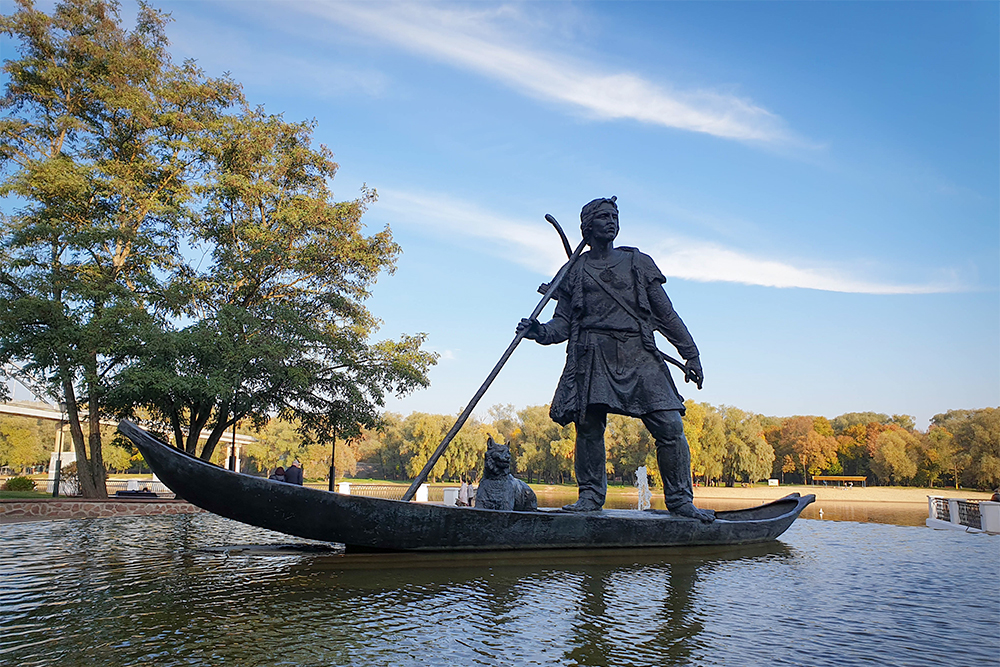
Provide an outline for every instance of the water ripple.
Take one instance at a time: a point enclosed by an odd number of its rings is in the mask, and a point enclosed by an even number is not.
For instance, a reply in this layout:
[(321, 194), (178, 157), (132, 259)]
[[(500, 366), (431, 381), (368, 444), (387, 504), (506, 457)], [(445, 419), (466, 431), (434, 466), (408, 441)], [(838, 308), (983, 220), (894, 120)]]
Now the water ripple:
[(743, 548), (558, 552), (522, 554), (353, 554), (204, 515), (49, 522), (0, 525), (0, 664), (35, 665), (391, 665), (852, 665), (993, 664), (999, 651), (1000, 598), (994, 577), (1000, 567), (999, 538), (886, 525), (799, 520), (779, 543)]

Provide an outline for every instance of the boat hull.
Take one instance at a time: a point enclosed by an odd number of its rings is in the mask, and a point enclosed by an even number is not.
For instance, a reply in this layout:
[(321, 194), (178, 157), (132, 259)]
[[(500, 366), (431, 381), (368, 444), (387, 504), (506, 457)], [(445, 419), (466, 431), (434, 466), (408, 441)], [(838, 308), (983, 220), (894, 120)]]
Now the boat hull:
[(625, 548), (697, 545), (736, 545), (771, 541), (784, 532), (815, 497), (795, 494), (771, 503), (743, 510), (717, 512), (717, 521), (708, 524), (660, 511), (616, 510), (576, 513), (550, 509), (527, 512), (496, 511), (339, 494), (228, 471), (169, 446), (128, 421), (123, 421), (118, 429), (136, 445), (157, 477), (180, 497), (209, 512), (255, 526), (304, 538), (345, 544), (351, 550), (505, 550), (571, 548)]

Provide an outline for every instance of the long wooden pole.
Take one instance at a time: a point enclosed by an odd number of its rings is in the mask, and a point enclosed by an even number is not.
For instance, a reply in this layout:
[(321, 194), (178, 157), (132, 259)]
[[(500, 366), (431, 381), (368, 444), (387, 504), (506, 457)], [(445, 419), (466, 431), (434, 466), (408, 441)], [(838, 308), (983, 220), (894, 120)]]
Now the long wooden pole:
[[(420, 485), (424, 483), (433, 467), (467, 420), (478, 403), (520, 342), (524, 337), (525, 331), (518, 332), (491, 372), (427, 462), (419, 474), (403, 496), (402, 501), (408, 501), (412, 499)], [(536, 319), (555, 293), (571, 267), (587, 245), (587, 241), (583, 240), (553, 279), (541, 300), (532, 312), (528, 319)]]

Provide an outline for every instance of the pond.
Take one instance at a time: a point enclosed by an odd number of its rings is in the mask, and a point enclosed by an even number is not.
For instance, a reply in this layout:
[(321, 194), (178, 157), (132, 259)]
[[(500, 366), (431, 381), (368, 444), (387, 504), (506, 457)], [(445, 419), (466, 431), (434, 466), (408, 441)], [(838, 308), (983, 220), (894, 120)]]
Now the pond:
[(5, 665), (471, 665), (995, 665), (1000, 651), (1000, 537), (886, 524), (800, 519), (776, 542), (751, 547), (449, 554), (344, 554), (328, 545), (292, 538), (206, 514), (195, 515), (0, 524), (0, 664)]
[[(869, 501), (838, 501), (822, 500), (807, 506), (800, 516), (807, 519), (817, 519), (882, 523), (907, 526), (924, 526), (928, 515), (927, 502)], [(557, 507), (574, 502), (577, 498), (576, 489), (559, 489), (538, 494), (538, 505), (544, 507)], [(746, 499), (696, 498), (695, 503), (700, 507), (716, 510), (732, 510), (745, 508), (754, 503)], [(619, 496), (611, 496), (604, 506), (610, 509), (636, 509), (636, 498), (623, 498)], [(654, 492), (650, 502), (654, 509), (665, 509), (664, 499), (660, 494)], [(761, 504), (770, 501), (755, 501)]]

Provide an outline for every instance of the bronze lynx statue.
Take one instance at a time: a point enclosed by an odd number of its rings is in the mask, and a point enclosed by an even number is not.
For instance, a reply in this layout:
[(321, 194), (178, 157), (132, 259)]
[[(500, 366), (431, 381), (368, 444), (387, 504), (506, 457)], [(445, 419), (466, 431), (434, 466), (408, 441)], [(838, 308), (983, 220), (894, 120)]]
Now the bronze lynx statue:
[(475, 505), (477, 509), (490, 509), (512, 511), (533, 511), (537, 509), (537, 498), (531, 488), (524, 482), (513, 477), (510, 473), (510, 452), (508, 446), (495, 443), (490, 436), (485, 457), (485, 468), (484, 477), (476, 490)]

